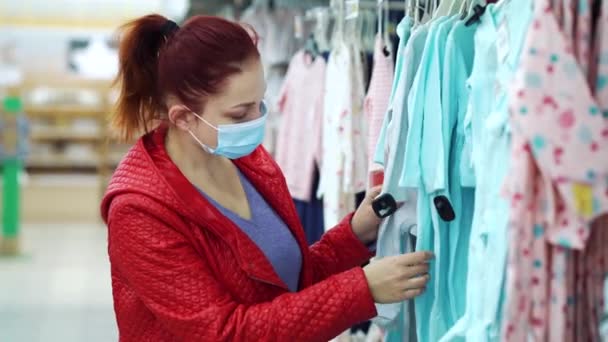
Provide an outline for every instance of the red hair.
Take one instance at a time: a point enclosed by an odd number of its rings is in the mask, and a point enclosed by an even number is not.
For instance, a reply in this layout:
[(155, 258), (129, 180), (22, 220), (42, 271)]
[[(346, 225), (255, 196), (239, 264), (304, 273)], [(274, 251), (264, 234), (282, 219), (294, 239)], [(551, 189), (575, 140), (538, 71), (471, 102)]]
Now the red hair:
[(167, 110), (166, 100), (169, 95), (174, 96), (192, 110), (200, 112), (204, 103), (204, 97), (220, 92), (224, 79), (241, 71), (240, 65), (252, 57), (259, 58), (255, 32), (247, 30), (240, 24), (217, 17), (207, 16), (194, 16), (179, 29), (169, 30), (168, 19), (160, 15), (148, 15), (132, 21), (121, 27), (121, 40), (119, 48), (119, 73), (116, 81), (121, 87), (120, 95), (112, 119), (112, 126), (118, 130), (122, 139), (129, 140), (140, 133), (149, 131)]

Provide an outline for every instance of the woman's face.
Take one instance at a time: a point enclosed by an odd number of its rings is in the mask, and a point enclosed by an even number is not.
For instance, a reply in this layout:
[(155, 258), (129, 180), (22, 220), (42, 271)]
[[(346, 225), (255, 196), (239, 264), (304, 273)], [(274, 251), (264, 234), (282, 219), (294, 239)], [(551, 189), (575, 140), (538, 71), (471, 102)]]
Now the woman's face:
[[(217, 128), (219, 125), (241, 123), (253, 120), (261, 116), (260, 109), (266, 88), (264, 73), (262, 65), (259, 59), (255, 58), (248, 61), (241, 66), (242, 72), (233, 75), (227, 79), (223, 92), (219, 94), (207, 98), (204, 108), (203, 113), (197, 113), (209, 123)], [(216, 147), (218, 134), (216, 130), (195, 116), (194, 121), (190, 128), (193, 134), (201, 140), (201, 142), (210, 147)]]

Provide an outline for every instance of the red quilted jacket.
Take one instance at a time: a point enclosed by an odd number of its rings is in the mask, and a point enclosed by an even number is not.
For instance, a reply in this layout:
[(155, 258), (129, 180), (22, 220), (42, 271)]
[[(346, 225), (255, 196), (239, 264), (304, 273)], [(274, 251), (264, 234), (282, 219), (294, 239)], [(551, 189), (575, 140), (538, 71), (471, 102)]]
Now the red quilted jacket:
[(290, 293), (261, 250), (236, 226), (209, 203), (181, 173), (168, 156), (164, 147), (165, 128), (161, 127), (140, 139), (120, 164), (113, 177), (102, 203), (102, 215), (108, 226), (108, 248), (111, 265), (114, 304), (121, 341), (327, 341), (354, 324), (374, 317), (377, 313), (361, 265), (371, 257), (370, 251), (355, 236), (350, 225), (350, 217), (324, 235), (321, 241), (309, 248), (281, 170), (262, 147), (251, 155), (234, 162), (283, 219), (298, 241), (303, 256), (299, 292)]

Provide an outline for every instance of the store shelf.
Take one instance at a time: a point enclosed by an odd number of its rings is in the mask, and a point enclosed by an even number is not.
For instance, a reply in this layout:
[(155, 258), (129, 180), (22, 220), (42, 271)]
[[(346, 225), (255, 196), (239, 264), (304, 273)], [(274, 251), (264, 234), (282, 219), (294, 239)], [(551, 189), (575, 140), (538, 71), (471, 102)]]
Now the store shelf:
[[(64, 154), (56, 153), (40, 155), (32, 155), (26, 162), (26, 168), (31, 169), (94, 169), (99, 167), (103, 163), (95, 155), (91, 155), (84, 157), (68, 156)], [(120, 153), (112, 153), (107, 161), (109, 167), (115, 168), (125, 154)]]
[(80, 143), (95, 143), (108, 138), (97, 132), (79, 132), (72, 128), (53, 128), (51, 129), (47, 129), (33, 130), (31, 134), (31, 139), (36, 142), (53, 142), (64, 141)]
[(33, 156), (27, 159), (26, 166), (27, 168), (42, 169), (49, 169), (56, 168), (60, 169), (79, 168), (96, 168), (100, 162), (93, 157), (94, 156), (81, 158), (69, 157), (59, 154), (49, 154), (45, 155)]
[(102, 193), (113, 170), (117, 165), (123, 154), (118, 152), (117, 145), (112, 143), (108, 128), (107, 119), (113, 103), (112, 91), (110, 81), (60, 77), (49, 75), (30, 75), (24, 79), (24, 83), (9, 89), (9, 93), (21, 97), (24, 101), (24, 113), (30, 122), (31, 132), (30, 140), (32, 153), (24, 165), (31, 174), (77, 174), (81, 173), (96, 174), (99, 181), (99, 188)]
[(98, 107), (86, 107), (78, 105), (26, 105), (24, 111), (29, 118), (49, 118), (54, 119), (59, 117), (63, 119), (86, 118), (98, 118), (106, 115), (107, 109), (102, 106)]

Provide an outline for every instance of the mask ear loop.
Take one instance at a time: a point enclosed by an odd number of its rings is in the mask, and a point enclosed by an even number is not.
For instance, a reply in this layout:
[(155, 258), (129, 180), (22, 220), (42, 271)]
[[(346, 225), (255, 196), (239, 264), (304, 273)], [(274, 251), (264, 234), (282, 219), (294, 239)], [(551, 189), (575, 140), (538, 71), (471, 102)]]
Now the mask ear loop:
[[(212, 154), (217, 150), (215, 149), (210, 147), (202, 142), (192, 131), (191, 129), (187, 129), (189, 133), (195, 141), (198, 142), (201, 147), (207, 152), (211, 154)], [(213, 129), (217, 131), (219, 131), (219, 129), (210, 123), (201, 116), (194, 112), (194, 111), (190, 110), (191, 113), (195, 116)]]
[(199, 138), (197, 138), (191, 130), (188, 130), (189, 133), (194, 140), (207, 152), (211, 154), (215, 153), (215, 149), (212, 148), (201, 142)]
[(215, 130), (218, 131), (220, 130), (215, 126), (210, 123), (205, 119), (201, 116), (194, 112), (190, 110), (192, 114), (209, 126)]

